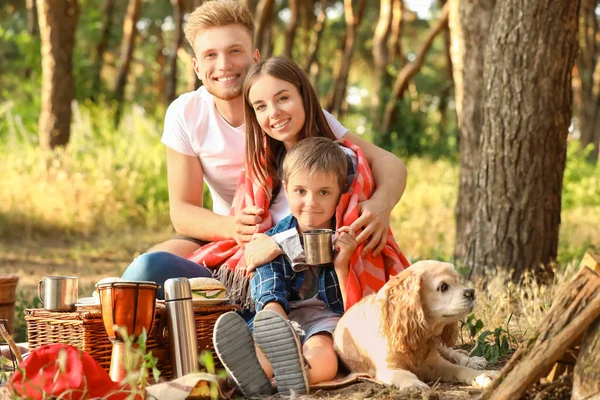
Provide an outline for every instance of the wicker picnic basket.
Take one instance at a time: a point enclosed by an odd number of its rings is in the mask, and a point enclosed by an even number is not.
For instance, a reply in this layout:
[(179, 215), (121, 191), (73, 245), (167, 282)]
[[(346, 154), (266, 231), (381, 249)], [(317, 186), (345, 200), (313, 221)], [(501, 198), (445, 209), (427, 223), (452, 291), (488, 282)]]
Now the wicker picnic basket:
[[(58, 343), (64, 343), (72, 345), (88, 353), (108, 372), (110, 367), (112, 344), (109, 340), (102, 319), (101, 310), (78, 310), (74, 312), (52, 312), (42, 309), (25, 309), (25, 315), (28, 331), (29, 350), (33, 350), (45, 344)], [(163, 378), (172, 378), (172, 373), (169, 350), (169, 342), (164, 330), (168, 327), (165, 306), (157, 303), (156, 317), (150, 330), (146, 344), (147, 351), (152, 351), (153, 355), (159, 359), (158, 366)], [(225, 304), (209, 306), (194, 307), (196, 327), (199, 351), (208, 350), (214, 351), (212, 340), (212, 333), (215, 322), (222, 313), (239, 309), (236, 305)], [(217, 370), (223, 368), (218, 359), (215, 355), (214, 359)]]
[(17, 275), (4, 275), (0, 277), (0, 319), (6, 319), (8, 322), (8, 332), (12, 334), (14, 325), (15, 304), (16, 294), (16, 287), (19, 279)]

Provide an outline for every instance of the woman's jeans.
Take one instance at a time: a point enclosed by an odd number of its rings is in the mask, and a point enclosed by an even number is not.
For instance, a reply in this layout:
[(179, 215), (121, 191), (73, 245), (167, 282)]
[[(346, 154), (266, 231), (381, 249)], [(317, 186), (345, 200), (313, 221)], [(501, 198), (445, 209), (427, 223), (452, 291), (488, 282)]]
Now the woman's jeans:
[(212, 277), (212, 271), (201, 265), (189, 260), (164, 251), (157, 251), (143, 254), (136, 258), (127, 268), (123, 274), (122, 278), (127, 280), (146, 281), (151, 281), (160, 285), (157, 295), (157, 299), (164, 299), (164, 283), (167, 279), (183, 277), (189, 278), (202, 277)]

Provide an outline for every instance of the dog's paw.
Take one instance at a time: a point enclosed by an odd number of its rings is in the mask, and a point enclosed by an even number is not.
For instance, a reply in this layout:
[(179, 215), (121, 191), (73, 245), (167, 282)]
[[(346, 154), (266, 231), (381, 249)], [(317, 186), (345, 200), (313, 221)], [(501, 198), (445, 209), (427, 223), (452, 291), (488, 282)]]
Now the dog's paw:
[(474, 368), (472, 369), (482, 370), (486, 368), (488, 364), (487, 360), (484, 357), (474, 356), (467, 359), (465, 364), (463, 364), (467, 367)]
[(499, 371), (487, 370), (475, 377), (474, 381), (472, 383), (473, 385), (478, 387), (485, 388), (489, 386), (495, 378), (496, 379), (499, 375)]

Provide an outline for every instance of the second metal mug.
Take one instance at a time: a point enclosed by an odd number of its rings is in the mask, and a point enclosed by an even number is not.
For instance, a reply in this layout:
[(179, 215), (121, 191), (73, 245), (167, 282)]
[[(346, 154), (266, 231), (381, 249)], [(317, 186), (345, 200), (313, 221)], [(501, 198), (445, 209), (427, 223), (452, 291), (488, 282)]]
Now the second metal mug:
[(315, 229), (303, 232), (304, 250), (305, 252), (306, 264), (313, 265), (321, 265), (333, 262), (333, 252), (332, 243), (333, 231), (330, 229)]
[(44, 306), (43, 308), (50, 311), (73, 311), (78, 300), (78, 284), (77, 277), (63, 276), (45, 276), (38, 284), (38, 297)]

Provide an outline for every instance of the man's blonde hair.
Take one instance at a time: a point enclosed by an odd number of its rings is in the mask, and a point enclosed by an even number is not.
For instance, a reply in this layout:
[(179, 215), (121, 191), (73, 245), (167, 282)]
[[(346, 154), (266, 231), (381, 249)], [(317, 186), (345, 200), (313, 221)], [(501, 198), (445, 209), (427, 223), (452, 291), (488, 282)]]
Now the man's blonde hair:
[(252, 16), (247, 8), (241, 2), (234, 0), (212, 0), (205, 3), (193, 11), (190, 15), (184, 30), (185, 36), (187, 40), (193, 48), (194, 42), (197, 34), (201, 31), (210, 28), (237, 24), (245, 28), (248, 32), (253, 42), (254, 38), (254, 25)]
[(291, 176), (301, 173), (306, 173), (309, 177), (316, 173), (333, 174), (338, 184), (341, 193), (345, 193), (348, 182), (348, 161), (345, 153), (337, 143), (326, 137), (310, 137), (299, 141), (287, 154), (283, 162), (283, 180), (288, 182)]

